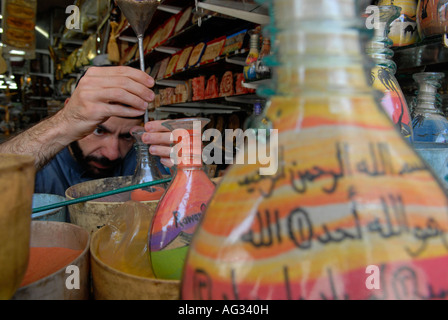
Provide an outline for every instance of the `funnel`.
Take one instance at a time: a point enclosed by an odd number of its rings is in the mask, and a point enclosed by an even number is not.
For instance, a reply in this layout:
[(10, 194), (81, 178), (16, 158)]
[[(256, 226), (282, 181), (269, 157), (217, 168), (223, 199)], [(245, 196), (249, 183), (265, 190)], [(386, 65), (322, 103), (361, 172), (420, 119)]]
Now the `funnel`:
[[(141, 71), (145, 71), (143, 37), (146, 30), (157, 8), (163, 0), (116, 0), (117, 4), (130, 24), (132, 28), (137, 36), (138, 40), (140, 67)], [(148, 110), (145, 113), (145, 124), (148, 120)]]

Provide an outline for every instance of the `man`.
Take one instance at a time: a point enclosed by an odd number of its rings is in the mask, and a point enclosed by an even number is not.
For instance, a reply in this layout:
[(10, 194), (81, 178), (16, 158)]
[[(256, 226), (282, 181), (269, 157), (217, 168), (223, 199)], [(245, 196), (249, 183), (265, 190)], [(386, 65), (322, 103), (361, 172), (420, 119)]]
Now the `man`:
[[(80, 80), (70, 99), (66, 101), (64, 107), (59, 112), (0, 145), (0, 153), (30, 154), (35, 157), (36, 177), (35, 192), (65, 195), (65, 190), (70, 186), (87, 180), (120, 175), (132, 175), (136, 164), (132, 138), (130, 131), (141, 123), (141, 119), (150, 101), (154, 100), (154, 94), (151, 89), (155, 82), (148, 74), (130, 67), (90, 67)], [(155, 140), (162, 145), (156, 146), (154, 155), (163, 157), (162, 163), (170, 164), (169, 157), (169, 132), (156, 133)], [(153, 129), (158, 130), (164, 127), (157, 125)], [(146, 136), (151, 140), (151, 131)]]

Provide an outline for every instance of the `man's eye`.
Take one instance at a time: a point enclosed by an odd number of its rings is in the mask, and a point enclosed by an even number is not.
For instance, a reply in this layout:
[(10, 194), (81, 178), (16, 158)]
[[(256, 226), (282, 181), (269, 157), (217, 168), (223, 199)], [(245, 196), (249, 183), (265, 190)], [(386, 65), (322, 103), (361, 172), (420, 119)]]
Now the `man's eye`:
[(98, 136), (100, 136), (104, 134), (106, 132), (101, 128), (96, 128), (93, 133), (94, 134)]
[(121, 135), (121, 137), (123, 140), (130, 141), (134, 140), (133, 136), (130, 134), (123, 134), (125, 135)]

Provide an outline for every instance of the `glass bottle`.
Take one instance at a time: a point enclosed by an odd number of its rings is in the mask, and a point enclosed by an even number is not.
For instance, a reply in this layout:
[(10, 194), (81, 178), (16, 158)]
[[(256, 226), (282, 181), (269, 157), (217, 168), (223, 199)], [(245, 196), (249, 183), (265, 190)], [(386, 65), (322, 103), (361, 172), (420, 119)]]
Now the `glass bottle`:
[(440, 109), (441, 105), (440, 95), (438, 94), (438, 90), (441, 86), (441, 81), (444, 77), (444, 73), (430, 72), (414, 73), (413, 78), (418, 85), (419, 89), (417, 95), (416, 104), (412, 116), (413, 120), (414, 140), (416, 142), (427, 142), (448, 143), (448, 121)]
[[(235, 164), (230, 166), (214, 194), (190, 244), (181, 283), (181, 299), (423, 299), (445, 295), (448, 289), (447, 194), (428, 166), (398, 131), (381, 107), (380, 102), (368, 80), (369, 69), (362, 41), (365, 28), (355, 0), (271, 0), (274, 25), (270, 26), (278, 41), (276, 94), (270, 98), (267, 116), (278, 133), (278, 144), (270, 140), (269, 151), (273, 156), (272, 163), (277, 164), (277, 171), (263, 175), (261, 170), (270, 164)], [(285, 46), (296, 49), (285, 53)], [(377, 276), (375, 281), (370, 282), (372, 273)], [(253, 147), (249, 141), (245, 150)]]
[(405, 97), (395, 76), (397, 67), (395, 63), (392, 59), (394, 52), (390, 48), (392, 44), (392, 40), (388, 36), (391, 22), (400, 16), (401, 9), (396, 6), (378, 6), (380, 16), (378, 28), (375, 30), (373, 38), (367, 43), (366, 50), (367, 54), (371, 57), (375, 64), (371, 71), (371, 79), (373, 87), (379, 90), (384, 94), (381, 103), (386, 112), (403, 135), (411, 142), (413, 137), (410, 112)]
[[(144, 129), (131, 132), (136, 141), (134, 145), (135, 149), (136, 149), (137, 165), (131, 180), (131, 184), (134, 185), (162, 179), (162, 175), (159, 170), (157, 165), (156, 158), (149, 153), (149, 145), (142, 142), (142, 134), (144, 133)], [(155, 186), (147, 187), (131, 191), (131, 200), (140, 201), (144, 201), (159, 200), (165, 191), (166, 184), (161, 184)]]
[(255, 69), (256, 71), (256, 77), (258, 80), (267, 79), (271, 77), (271, 71), (269, 66), (265, 64), (264, 58), (270, 55), (271, 49), (270, 41), (269, 37), (264, 37), (263, 40), (262, 47), (259, 56), (257, 60)]
[(245, 61), (245, 65), (243, 68), (244, 79), (247, 81), (253, 81), (257, 80), (256, 67), (256, 63), (258, 59), (259, 55), (259, 48), (258, 50), (259, 42), (259, 34), (257, 33), (252, 33), (250, 36), (250, 47), (248, 55)]
[(416, 18), (417, 2), (416, 0), (379, 0), (377, 4), (379, 6), (384, 6), (393, 5), (401, 8), (401, 12), (399, 16), (390, 24), (390, 30), (389, 37), (392, 41), (392, 47), (400, 47), (404, 46), (411, 45), (419, 41), (419, 36)]
[(173, 139), (178, 142), (174, 147), (171, 159), (175, 160), (176, 170), (172, 181), (159, 203), (150, 230), (150, 252), (152, 265), (156, 278), (167, 279), (180, 279), (186, 253), (189, 247), (190, 240), (214, 190), (215, 186), (204, 171), (202, 159), (202, 139), (201, 131), (210, 120), (203, 118), (191, 118), (167, 121), (162, 124), (172, 131), (174, 136), (180, 139)]

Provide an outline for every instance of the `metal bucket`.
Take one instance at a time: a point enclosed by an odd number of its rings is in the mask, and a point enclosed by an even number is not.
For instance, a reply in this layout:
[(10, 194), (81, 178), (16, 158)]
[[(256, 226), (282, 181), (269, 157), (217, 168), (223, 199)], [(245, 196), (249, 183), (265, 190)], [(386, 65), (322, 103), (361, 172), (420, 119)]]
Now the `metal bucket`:
[(418, 142), (414, 142), (414, 147), (415, 149), (427, 163), (431, 168), (442, 184), (448, 190), (448, 144), (442, 143)]
[(33, 157), (29, 156), (6, 154), (0, 154), (0, 299), (10, 299), (19, 287), (27, 268), (29, 253), (30, 229), (31, 218), (32, 198), (34, 188), (35, 170)]
[[(114, 211), (114, 209), (118, 207), (130, 199), (130, 192), (119, 194), (67, 206), (71, 223), (78, 225), (93, 233), (106, 224), (110, 216)], [(81, 197), (116, 189), (130, 185), (132, 176), (122, 176), (116, 177), (93, 180), (77, 184), (68, 188), (65, 193), (67, 200), (71, 200)], [(159, 200), (155, 201), (147, 201), (143, 202), (155, 211)]]
[(91, 268), (93, 293), (94, 299), (99, 300), (175, 300), (179, 299), (180, 293), (180, 280), (166, 280), (151, 278), (141, 277), (125, 273), (111, 267), (100, 260), (98, 256), (98, 250), (100, 235), (107, 229), (103, 228), (98, 230), (93, 234), (90, 246), (91, 258)]
[[(63, 207), (55, 208), (32, 214), (32, 220), (43, 221), (49, 221), (70, 222), (67, 219), (67, 211), (65, 206)], [(65, 201), (65, 197), (58, 195), (52, 194), (38, 193), (34, 193), (32, 201), (32, 209), (36, 208), (41, 207), (48, 205)]]
[(81, 254), (68, 265), (77, 267), (79, 271), (79, 289), (75, 288), (67, 288), (66, 282), (69, 276), (77, 274), (75, 270), (67, 273), (67, 265), (50, 275), (27, 285), (19, 288), (12, 299), (17, 300), (84, 300), (89, 299), (90, 295), (90, 264), (89, 252), (90, 238), (90, 233), (78, 226), (69, 223), (50, 221), (32, 221), (31, 226), (31, 247), (59, 247), (77, 250), (83, 250)]

